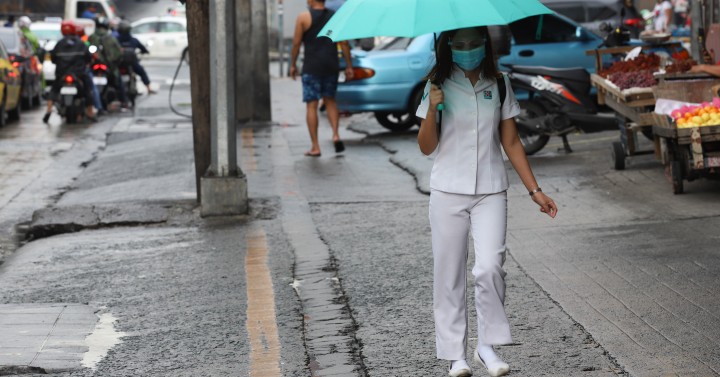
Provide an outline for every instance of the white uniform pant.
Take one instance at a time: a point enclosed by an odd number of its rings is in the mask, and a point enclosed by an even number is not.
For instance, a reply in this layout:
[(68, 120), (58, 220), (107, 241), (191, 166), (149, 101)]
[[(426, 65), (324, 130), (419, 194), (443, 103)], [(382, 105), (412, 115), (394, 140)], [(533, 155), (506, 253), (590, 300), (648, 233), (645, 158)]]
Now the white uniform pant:
[(468, 334), (466, 296), (468, 245), (468, 231), (472, 230), (475, 254), (475, 263), (473, 269), (479, 343), (495, 345), (512, 343), (510, 329), (504, 308), (505, 286), (503, 266), (506, 250), (507, 206), (507, 192), (485, 195), (461, 195), (432, 190), (430, 196), (429, 215), (432, 234), (432, 244), (434, 263), (433, 305), (435, 322), (437, 355), (438, 359), (455, 360), (466, 359), (466, 347)]

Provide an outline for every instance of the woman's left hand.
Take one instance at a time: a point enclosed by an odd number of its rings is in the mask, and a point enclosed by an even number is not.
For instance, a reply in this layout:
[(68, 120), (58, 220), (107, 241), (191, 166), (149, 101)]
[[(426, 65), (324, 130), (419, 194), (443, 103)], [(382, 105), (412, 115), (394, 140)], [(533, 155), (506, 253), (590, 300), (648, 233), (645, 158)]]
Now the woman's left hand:
[(537, 203), (541, 207), (540, 211), (547, 214), (553, 219), (556, 215), (558, 211), (557, 206), (553, 200), (542, 192), (541, 191), (535, 193), (532, 197), (533, 201)]

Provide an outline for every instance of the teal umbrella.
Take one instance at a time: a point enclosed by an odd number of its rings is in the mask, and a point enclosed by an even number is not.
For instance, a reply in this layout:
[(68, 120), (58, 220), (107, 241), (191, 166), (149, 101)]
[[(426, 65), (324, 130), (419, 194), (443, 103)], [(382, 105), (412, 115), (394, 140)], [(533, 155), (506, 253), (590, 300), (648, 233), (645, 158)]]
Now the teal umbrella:
[(554, 13), (537, 0), (348, 0), (332, 17), (318, 34), (318, 38), (325, 35), (335, 41), (340, 41), (379, 36), (413, 37), (418, 35), (475, 26), (504, 25), (520, 19), (535, 15)]

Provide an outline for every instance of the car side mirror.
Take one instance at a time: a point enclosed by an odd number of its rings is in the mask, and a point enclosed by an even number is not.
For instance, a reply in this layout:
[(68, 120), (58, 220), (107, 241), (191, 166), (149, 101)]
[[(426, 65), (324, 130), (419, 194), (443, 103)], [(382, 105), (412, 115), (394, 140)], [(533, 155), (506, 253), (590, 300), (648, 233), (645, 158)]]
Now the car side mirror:
[(589, 32), (583, 28), (581, 27), (577, 27), (576, 32), (576, 37), (581, 41), (587, 41), (592, 39)]

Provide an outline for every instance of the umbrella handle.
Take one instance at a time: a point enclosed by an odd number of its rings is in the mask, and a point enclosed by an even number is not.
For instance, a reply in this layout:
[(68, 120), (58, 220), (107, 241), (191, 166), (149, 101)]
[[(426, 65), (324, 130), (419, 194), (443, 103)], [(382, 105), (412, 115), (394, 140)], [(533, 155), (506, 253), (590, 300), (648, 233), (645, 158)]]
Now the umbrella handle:
[(445, 108), (444, 104), (442, 103), (441, 103), (437, 105), (437, 110), (442, 112)]
[(438, 140), (441, 133), (442, 121), (444, 106), (444, 105), (445, 104), (441, 103), (437, 105), (438, 115), (437, 130), (438, 138)]

